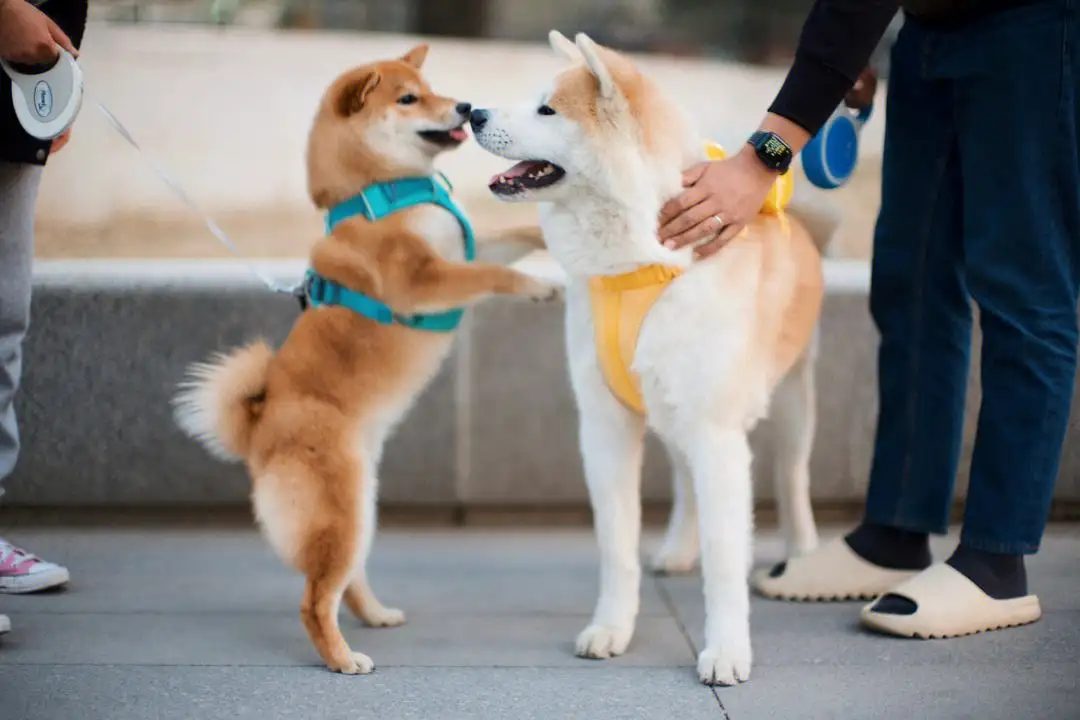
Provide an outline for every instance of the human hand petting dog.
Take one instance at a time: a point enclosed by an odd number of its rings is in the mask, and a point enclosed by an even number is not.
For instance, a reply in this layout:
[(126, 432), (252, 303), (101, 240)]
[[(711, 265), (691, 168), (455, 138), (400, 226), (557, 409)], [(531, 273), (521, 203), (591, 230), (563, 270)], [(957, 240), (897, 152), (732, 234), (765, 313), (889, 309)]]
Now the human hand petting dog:
[(49, 17), (25, 0), (0, 0), (0, 58), (11, 62), (31, 65), (48, 63), (56, 59), (58, 55), (57, 46), (61, 47), (77, 58), (78, 52), (67, 34)]
[(711, 240), (695, 248), (695, 259), (701, 259), (710, 256), (738, 234), (760, 210), (777, 176), (763, 164), (748, 146), (728, 159), (701, 163), (686, 170), (682, 179), (684, 191), (662, 208), (660, 219), (660, 241), (669, 249), (678, 249), (712, 236)]
[[(715, 253), (741, 232), (760, 211), (777, 176), (775, 172), (766, 167), (747, 144), (738, 153), (727, 159), (701, 163), (683, 172), (683, 192), (664, 206), (661, 211), (659, 239), (669, 249), (677, 249), (712, 238), (695, 247), (695, 259), (702, 259)], [(811, 139), (806, 130), (783, 117), (769, 113), (759, 129), (779, 134), (796, 154)], [(844, 100), (849, 107), (860, 108), (868, 106), (873, 99), (877, 82), (875, 70), (865, 68)]]

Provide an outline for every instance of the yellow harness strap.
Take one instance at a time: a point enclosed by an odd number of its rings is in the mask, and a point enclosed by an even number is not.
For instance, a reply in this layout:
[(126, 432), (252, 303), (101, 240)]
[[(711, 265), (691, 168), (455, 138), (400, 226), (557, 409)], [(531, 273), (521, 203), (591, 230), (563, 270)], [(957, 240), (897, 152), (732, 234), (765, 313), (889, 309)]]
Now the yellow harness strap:
[[(591, 277), (589, 283), (594, 329), (595, 346), (600, 367), (606, 382), (613, 393), (626, 407), (643, 415), (645, 410), (638, 377), (630, 369), (644, 318), (671, 281), (683, 273), (680, 268), (661, 265), (648, 265), (620, 275)], [(762, 208), (762, 212), (778, 215), (783, 232), (789, 232), (788, 221), (783, 211), (790, 202), (793, 191), (793, 179), (789, 172), (777, 178)], [(711, 161), (726, 158), (726, 152), (718, 143), (706, 143), (706, 155)]]
[(641, 415), (645, 410), (637, 376), (630, 369), (643, 320), (668, 284), (683, 272), (680, 268), (658, 265), (648, 265), (620, 275), (591, 277), (589, 284), (597, 354), (601, 370), (610, 389), (625, 406)]

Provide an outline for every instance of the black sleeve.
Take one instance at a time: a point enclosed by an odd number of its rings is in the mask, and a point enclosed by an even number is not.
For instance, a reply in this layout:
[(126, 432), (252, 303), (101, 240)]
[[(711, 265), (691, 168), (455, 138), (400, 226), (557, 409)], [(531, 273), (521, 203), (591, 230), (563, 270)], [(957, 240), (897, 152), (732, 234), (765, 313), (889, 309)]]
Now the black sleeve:
[(793, 65), (769, 111), (790, 120), (812, 134), (817, 132), (842, 100), (865, 66), (899, 7), (899, 0), (816, 0), (803, 27)]

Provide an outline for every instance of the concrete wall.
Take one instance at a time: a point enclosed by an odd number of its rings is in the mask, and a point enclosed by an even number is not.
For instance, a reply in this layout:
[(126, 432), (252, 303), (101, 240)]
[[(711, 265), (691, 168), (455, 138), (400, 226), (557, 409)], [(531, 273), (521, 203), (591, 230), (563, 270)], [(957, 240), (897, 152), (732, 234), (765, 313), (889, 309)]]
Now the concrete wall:
[[(177, 506), (236, 505), (245, 503), (249, 484), (238, 467), (216, 463), (172, 426), (168, 403), (185, 364), (258, 335), (280, 341), (299, 312), (292, 299), (266, 294), (236, 263), (167, 261), (158, 263), (43, 262), (37, 265), (33, 329), (28, 339), (24, 389), (18, 404), (24, 428), (25, 453), (4, 502), (32, 506)], [(576, 416), (563, 359), (562, 307), (491, 301), (473, 312), (459, 338), (457, 350), (389, 445), (382, 474), (384, 500), (397, 506), (555, 506), (587, 502), (576, 441)], [(859, 503), (865, 488), (875, 419), (875, 333), (866, 310), (866, 266), (832, 261), (826, 266), (829, 289), (822, 326), (818, 428), (812, 463), (813, 493), (818, 503)], [(1080, 502), (1080, 429), (1072, 425), (1056, 497)], [(654, 443), (647, 456), (644, 486), (646, 500), (670, 499), (666, 458)], [(769, 470), (770, 430), (766, 422), (755, 435), (758, 498), (772, 498)], [(968, 402), (969, 423), (959, 488), (962, 494), (979, 396), (973, 372)], [(302, 272), (302, 262), (285, 262), (268, 268), (286, 282)]]

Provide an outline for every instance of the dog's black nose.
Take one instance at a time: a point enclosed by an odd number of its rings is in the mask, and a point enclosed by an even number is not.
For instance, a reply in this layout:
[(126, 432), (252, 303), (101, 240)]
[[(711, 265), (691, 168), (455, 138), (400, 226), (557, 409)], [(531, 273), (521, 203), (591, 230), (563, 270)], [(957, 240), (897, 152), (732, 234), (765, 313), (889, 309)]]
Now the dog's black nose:
[(474, 131), (482, 129), (487, 122), (490, 116), (489, 111), (481, 109), (472, 110), (470, 118), (470, 123)]
[(457, 104), (455, 108), (460, 115), (464, 117), (469, 117), (472, 108), (471, 103), (466, 102), (462, 102)]

